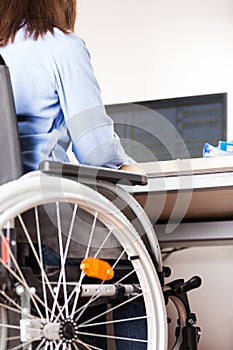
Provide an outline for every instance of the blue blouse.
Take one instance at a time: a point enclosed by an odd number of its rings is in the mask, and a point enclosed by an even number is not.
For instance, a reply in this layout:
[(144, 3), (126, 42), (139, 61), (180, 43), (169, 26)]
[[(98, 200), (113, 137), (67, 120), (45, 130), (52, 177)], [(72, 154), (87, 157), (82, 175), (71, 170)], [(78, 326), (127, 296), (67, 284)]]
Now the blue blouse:
[(55, 36), (48, 32), (43, 38), (39, 37), (37, 41), (30, 38), (25, 39), (25, 30), (23, 27), (17, 34), (14, 43), (9, 43), (6, 47), (0, 48), (0, 52), (9, 68), (11, 77), (18, 121), (24, 167), (25, 172), (38, 169), (39, 163), (47, 158), (60, 161), (68, 161), (66, 152), (71, 142), (73, 151), (79, 163), (114, 168), (118, 168), (124, 164), (129, 164), (133, 162), (126, 154), (121, 145), (119, 138), (114, 131), (113, 122), (106, 114), (101, 97), (99, 86), (95, 78), (90, 61), (90, 56), (84, 42), (75, 33), (65, 34), (55, 28)]

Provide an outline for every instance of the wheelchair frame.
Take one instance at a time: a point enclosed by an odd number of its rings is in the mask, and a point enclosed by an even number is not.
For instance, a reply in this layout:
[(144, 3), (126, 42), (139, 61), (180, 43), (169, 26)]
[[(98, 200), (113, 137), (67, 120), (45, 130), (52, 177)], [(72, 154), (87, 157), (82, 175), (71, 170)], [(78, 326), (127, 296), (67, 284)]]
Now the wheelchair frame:
[[(10, 149), (11, 168), (4, 172), (7, 176), (1, 174), (2, 183), (7, 183), (0, 187), (0, 228), (1, 242), (0, 273), (1, 277), (0, 298), (0, 349), (5, 350), (10, 346), (11, 350), (21, 349), (25, 350), (56, 349), (101, 349), (86, 340), (87, 334), (80, 334), (80, 326), (74, 317), (79, 298), (102, 299), (114, 308), (128, 303), (130, 299), (142, 297), (146, 306), (147, 324), (147, 339), (139, 340), (139, 344), (145, 344), (148, 350), (167, 350), (167, 320), (165, 306), (170, 299), (177, 308), (179, 321), (176, 333), (176, 341), (172, 348), (174, 350), (197, 350), (201, 330), (195, 325), (197, 319), (190, 309), (187, 295), (188, 291), (199, 286), (202, 281), (196, 276), (189, 281), (178, 280), (165, 285), (165, 279), (169, 274), (169, 270), (163, 267), (159, 245), (153, 228), (147, 216), (136, 200), (117, 183), (125, 180), (134, 184), (146, 180), (134, 174), (119, 173), (93, 167), (94, 172), (90, 174), (90, 167), (79, 167), (60, 163), (48, 162), (41, 164), (40, 171), (21, 177), (22, 169), (20, 158), (16, 119), (8, 70), (6, 66), (0, 66), (0, 84), (6, 87), (7, 94), (4, 104), (12, 106), (0, 110), (0, 117), (11, 121), (10, 129), (14, 130), (16, 136)], [(57, 266), (46, 266), (43, 262), (41, 247), (35, 248), (21, 215), (24, 211), (52, 201), (56, 203), (69, 201), (71, 205), (77, 203), (96, 219), (95, 212), (108, 229), (117, 231), (114, 236), (120, 243), (124, 252), (128, 254), (130, 267), (127, 273), (135, 278), (124, 283), (119, 283), (124, 277), (125, 265), (122, 272), (116, 269), (116, 273), (120, 275), (118, 281), (111, 284), (92, 280), (82, 286), (72, 279), (74, 295), (69, 299), (67, 292), (63, 293), (64, 305), (57, 305), (61, 287), (69, 289), (71, 282), (66, 279), (70, 272), (74, 274), (75, 267), (66, 266), (65, 261), (61, 262), (61, 269), (58, 273)], [(18, 236), (13, 222), (18, 217), (27, 237), (28, 244), (18, 242)], [(39, 274), (24, 262), (29, 256), (29, 250), (33, 251), (39, 267)], [(60, 282), (59, 289), (49, 290), (52, 285), (47, 276), (47, 272), (52, 275), (58, 275), (56, 283)], [(54, 297), (50, 317), (44, 305), (49, 309), (49, 293)], [(60, 259), (67, 258), (65, 250), (60, 249)], [(57, 322), (64, 310), (66, 317)], [(20, 330), (20, 336), (15, 336), (14, 329)], [(83, 274), (76, 271), (76, 280)], [(119, 255), (117, 262), (121, 261), (123, 255)], [(93, 317), (88, 320), (95, 321), (98, 317)], [(44, 303), (37, 302), (44, 297)], [(73, 306), (66, 306), (72, 300)], [(59, 312), (55, 318), (55, 308)], [(4, 326), (8, 318), (9, 326)], [(5, 74), (1, 80), (1, 72)], [(146, 289), (142, 293), (141, 288)]]

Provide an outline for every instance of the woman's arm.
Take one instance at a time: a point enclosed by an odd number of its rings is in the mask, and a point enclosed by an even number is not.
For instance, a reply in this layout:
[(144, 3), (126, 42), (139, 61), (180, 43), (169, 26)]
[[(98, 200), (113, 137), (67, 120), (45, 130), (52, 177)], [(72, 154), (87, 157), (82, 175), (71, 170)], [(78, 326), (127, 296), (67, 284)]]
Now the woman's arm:
[(58, 65), (59, 69), (57, 74), (58, 90), (59, 98), (67, 128), (68, 128), (72, 142), (74, 153), (80, 163), (85, 164), (118, 169), (123, 165), (135, 163), (125, 152), (117, 135), (114, 130), (114, 125), (112, 120), (106, 113), (102, 100), (98, 83), (95, 78), (90, 60), (89, 53), (83, 41), (73, 34), (67, 37), (67, 41), (70, 49), (68, 54), (64, 55)]

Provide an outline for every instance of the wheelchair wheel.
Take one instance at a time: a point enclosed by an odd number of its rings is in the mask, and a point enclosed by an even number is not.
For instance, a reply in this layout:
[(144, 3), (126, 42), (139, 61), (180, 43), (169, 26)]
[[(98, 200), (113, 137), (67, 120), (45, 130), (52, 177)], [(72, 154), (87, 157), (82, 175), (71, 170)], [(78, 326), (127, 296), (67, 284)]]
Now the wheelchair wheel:
[[(0, 287), (1, 307), (0, 336), (1, 350), (34, 349), (57, 350), (98, 349), (167, 350), (167, 335), (166, 314), (162, 290), (155, 269), (147, 251), (135, 229), (121, 212), (107, 199), (93, 190), (71, 180), (37, 174), (35, 176), (23, 178), (0, 187), (0, 232), (5, 252), (0, 259), (0, 270), (3, 277)], [(7, 317), (10, 312), (16, 317)], [(16, 233), (17, 244), (13, 238)]]

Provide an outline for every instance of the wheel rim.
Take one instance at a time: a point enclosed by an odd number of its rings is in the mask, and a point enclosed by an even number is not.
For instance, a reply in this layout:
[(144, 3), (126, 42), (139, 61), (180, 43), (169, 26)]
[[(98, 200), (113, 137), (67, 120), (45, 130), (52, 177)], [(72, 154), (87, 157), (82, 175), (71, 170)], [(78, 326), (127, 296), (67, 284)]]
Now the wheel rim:
[[(0, 349), (6, 349), (7, 345), (7, 328), (3, 327), (0, 327)], [(4, 324), (3, 325), (7, 324), (7, 313), (4, 307), (0, 307), (0, 324)]]

